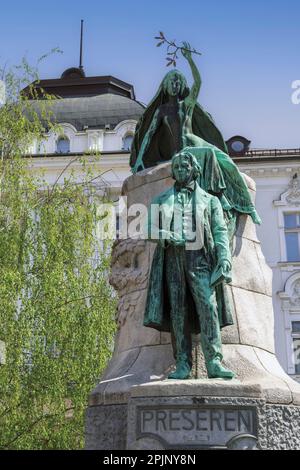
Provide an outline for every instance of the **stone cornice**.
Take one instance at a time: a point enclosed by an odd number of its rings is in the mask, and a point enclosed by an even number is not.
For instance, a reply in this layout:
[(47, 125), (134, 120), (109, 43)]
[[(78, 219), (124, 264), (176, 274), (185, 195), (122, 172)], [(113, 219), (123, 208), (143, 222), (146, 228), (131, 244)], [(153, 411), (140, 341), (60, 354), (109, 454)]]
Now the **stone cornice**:
[(300, 172), (300, 157), (293, 161), (283, 160), (274, 162), (274, 158), (271, 162), (253, 161), (249, 162), (241, 161), (237, 162), (235, 159), (235, 163), (239, 166), (240, 171), (254, 178), (267, 177), (292, 177), (293, 173)]

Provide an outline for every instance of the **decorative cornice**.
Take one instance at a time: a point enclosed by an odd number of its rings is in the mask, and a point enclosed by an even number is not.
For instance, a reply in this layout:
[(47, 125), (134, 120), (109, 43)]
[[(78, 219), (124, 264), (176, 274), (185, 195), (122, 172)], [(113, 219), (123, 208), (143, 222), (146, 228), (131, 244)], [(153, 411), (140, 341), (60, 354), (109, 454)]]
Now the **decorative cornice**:
[(300, 262), (278, 262), (277, 265), (281, 271), (285, 271), (290, 272), (300, 271)]
[(80, 161), (84, 156), (87, 160), (90, 163), (104, 169), (108, 168), (112, 169), (124, 169), (130, 172), (129, 161), (129, 152), (101, 152), (99, 158), (92, 155), (82, 154), (78, 153), (58, 156), (57, 154), (49, 155), (41, 157), (40, 155), (28, 161), (30, 167), (33, 169), (41, 168), (47, 170), (64, 169), (70, 162), (70, 160), (75, 160), (72, 164), (71, 168), (79, 168), (82, 166)]
[(248, 164), (242, 163), (244, 164), (238, 163), (239, 170), (254, 179), (257, 178), (262, 178), (282, 177), (291, 176), (292, 173), (300, 172), (300, 168), (299, 157), (296, 162), (293, 164), (291, 164), (291, 161), (287, 167), (286, 163), (283, 163), (275, 165), (274, 163), (266, 165), (260, 162), (252, 162)]

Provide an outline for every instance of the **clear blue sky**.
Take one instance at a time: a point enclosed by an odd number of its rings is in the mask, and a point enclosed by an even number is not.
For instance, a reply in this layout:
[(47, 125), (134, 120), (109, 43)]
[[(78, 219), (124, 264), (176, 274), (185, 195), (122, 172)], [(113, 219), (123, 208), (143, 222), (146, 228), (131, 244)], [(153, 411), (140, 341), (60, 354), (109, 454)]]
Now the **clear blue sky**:
[[(300, 147), (300, 105), (293, 105), (291, 101), (291, 82), (300, 78), (300, 0), (149, 0), (88, 0), (74, 1), (66, 0), (43, 2), (35, 0), (1, 2), (0, 63), (17, 64), (25, 54), (32, 63), (40, 56), (56, 46), (63, 50), (63, 54), (48, 58), (39, 69), (41, 78), (58, 78), (64, 69), (78, 65), (80, 18), (85, 19), (84, 66), (87, 75), (100, 75), (111, 74), (134, 85), (137, 99), (146, 103), (152, 98), (166, 70), (164, 48), (156, 48), (153, 38), (160, 29), (168, 36), (179, 41), (186, 40), (204, 54), (195, 58), (201, 72), (203, 84), (199, 101), (211, 113), (226, 139), (235, 134), (243, 135), (252, 141), (252, 147)], [(187, 76), (190, 82), (191, 78), (186, 62), (182, 58), (177, 65)]]

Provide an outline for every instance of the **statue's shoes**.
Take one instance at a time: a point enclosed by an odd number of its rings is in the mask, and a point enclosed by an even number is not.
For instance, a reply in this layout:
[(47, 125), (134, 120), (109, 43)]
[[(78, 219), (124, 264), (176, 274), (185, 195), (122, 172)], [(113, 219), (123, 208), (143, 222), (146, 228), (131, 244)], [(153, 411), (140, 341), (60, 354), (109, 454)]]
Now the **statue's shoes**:
[(218, 378), (231, 379), (235, 377), (235, 373), (230, 370), (223, 367), (219, 360), (213, 360), (207, 363), (207, 369), (208, 377), (211, 378)]
[(183, 380), (187, 379), (190, 377), (191, 369), (189, 365), (184, 363), (181, 363), (176, 366), (176, 370), (173, 372), (169, 374), (168, 379), (172, 379)]

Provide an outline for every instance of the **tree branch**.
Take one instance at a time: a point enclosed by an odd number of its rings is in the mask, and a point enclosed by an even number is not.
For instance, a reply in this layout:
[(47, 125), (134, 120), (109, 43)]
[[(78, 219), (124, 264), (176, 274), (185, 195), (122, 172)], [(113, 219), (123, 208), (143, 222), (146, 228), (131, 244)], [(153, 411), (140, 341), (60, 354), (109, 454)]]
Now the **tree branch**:
[(180, 45), (176, 44), (175, 40), (168, 40), (165, 36), (163, 32), (160, 32), (159, 35), (154, 38), (158, 41), (157, 46), (158, 47), (162, 46), (164, 44), (168, 45), (167, 46), (167, 55), (166, 59), (168, 63), (166, 65), (167, 67), (171, 65), (176, 66), (178, 58), (178, 52), (181, 51), (187, 51), (194, 54), (201, 55), (203, 55), (195, 49), (190, 49), (183, 46), (178, 46)]

